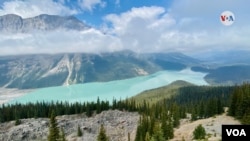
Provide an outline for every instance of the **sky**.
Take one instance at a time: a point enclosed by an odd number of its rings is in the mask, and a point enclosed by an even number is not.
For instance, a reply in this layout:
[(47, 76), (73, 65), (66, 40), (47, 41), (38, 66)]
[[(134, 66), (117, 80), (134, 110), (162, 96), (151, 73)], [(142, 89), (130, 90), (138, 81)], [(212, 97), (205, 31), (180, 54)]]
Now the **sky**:
[[(82, 52), (98, 53), (103, 52), (110, 52), (128, 49), (139, 53), (150, 52), (181, 52), (190, 55), (204, 54), (230, 50), (250, 50), (250, 18), (249, 9), (250, 1), (244, 0), (156, 0), (0, 0), (0, 15), (11, 14), (16, 14), (25, 18), (33, 17), (41, 14), (45, 14), (65, 16), (73, 15), (83, 22), (91, 26), (91, 29), (84, 31), (58, 31), (45, 33), (11, 34), (4, 34), (0, 33), (0, 55), (43, 53)], [(220, 20), (222, 11), (231, 11), (234, 15), (234, 23), (229, 26), (223, 25)]]

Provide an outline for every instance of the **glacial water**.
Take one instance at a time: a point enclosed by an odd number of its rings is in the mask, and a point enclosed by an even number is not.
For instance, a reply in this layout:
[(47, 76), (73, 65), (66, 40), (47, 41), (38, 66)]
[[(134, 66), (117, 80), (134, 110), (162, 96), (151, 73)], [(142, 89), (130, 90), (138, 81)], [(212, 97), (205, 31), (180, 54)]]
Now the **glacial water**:
[(107, 100), (111, 102), (114, 99), (124, 99), (135, 95), (143, 91), (167, 85), (174, 81), (179, 80), (184, 80), (197, 85), (208, 85), (203, 79), (206, 74), (197, 72), (194, 72), (189, 69), (187, 69), (180, 71), (163, 71), (150, 75), (137, 77), (129, 79), (121, 80), (106, 82), (100, 82), (80, 84), (73, 85), (67, 86), (60, 86), (56, 87), (42, 88), (32, 92), (26, 94), (9, 102), (10, 103), (22, 103), (42, 101), (50, 102), (51, 101), (62, 101), (75, 102), (96, 101), (98, 97), (102, 100)]

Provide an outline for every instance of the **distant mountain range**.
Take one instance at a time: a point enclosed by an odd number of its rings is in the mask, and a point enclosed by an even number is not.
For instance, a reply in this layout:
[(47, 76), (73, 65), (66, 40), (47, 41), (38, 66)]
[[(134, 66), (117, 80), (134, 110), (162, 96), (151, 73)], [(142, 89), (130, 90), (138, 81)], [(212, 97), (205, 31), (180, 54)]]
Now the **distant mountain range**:
[(228, 49), (228, 50), (209, 52), (211, 53), (201, 54), (199, 58), (201, 60), (203, 60), (201, 66), (193, 66), (191, 70), (196, 71), (208, 73), (205, 77), (205, 80), (209, 83), (215, 85), (231, 85), (240, 84), (248, 82), (250, 82), (250, 52), (247, 50), (232, 50)]
[(248, 50), (233, 49), (230, 49), (221, 51), (214, 50), (214, 51), (201, 54), (200, 54), (194, 58), (199, 58), (200, 60), (204, 60), (204, 64), (208, 64), (208, 65), (216, 67), (216, 66), (231, 65), (240, 65), (238, 64), (245, 65), (250, 65), (250, 51)]
[(73, 16), (62, 17), (60, 16), (43, 14), (35, 17), (23, 19), (22, 17), (14, 14), (7, 14), (9, 15), (0, 16), (0, 32), (9, 33), (26, 33), (38, 31), (52, 31), (60, 29), (69, 30), (77, 30), (79, 31), (87, 29), (91, 27), (87, 25)]
[[(156, 54), (138, 54), (127, 50), (125, 51), (115, 52), (111, 53), (91, 54), (82, 53), (68, 54), (44, 55), (45, 54), (35, 55), (9, 56), (4, 56), (0, 57), (0, 87), (19, 88), (36, 88), (54, 86), (74, 84), (80, 83), (93, 82), (102, 82), (129, 78), (138, 76), (151, 74), (163, 70), (181, 70), (192, 64), (196, 63), (197, 60), (179, 53), (169, 53), (165, 54), (165, 59), (160, 56)], [(183, 63), (188, 62), (190, 63)]]
[(208, 73), (205, 77), (205, 79), (209, 84), (218, 85), (232, 85), (245, 83), (250, 82), (250, 65), (245, 65), (237, 64), (239, 65), (235, 65), (221, 66), (217, 68), (212, 68), (210, 69), (202, 67), (192, 67), (192, 70), (195, 71), (203, 72)]
[(189, 67), (194, 71), (207, 73), (204, 79), (210, 84), (221, 85), (230, 85), (242, 83), (250, 80), (250, 65), (244, 65), (222, 66), (215, 68), (207, 68), (203, 66), (203, 62), (180, 53), (170, 53), (160, 54), (156, 53), (148, 54), (140, 54), (127, 50), (118, 52), (97, 54), (81, 53), (59, 54), (50, 55), (46, 54), (12, 56), (0, 56), (0, 87), (15, 88), (25, 89), (32, 88), (38, 88), (45, 87), (66, 85), (93, 82), (106, 82), (108, 81), (125, 79), (150, 74), (164, 70), (179, 71)]

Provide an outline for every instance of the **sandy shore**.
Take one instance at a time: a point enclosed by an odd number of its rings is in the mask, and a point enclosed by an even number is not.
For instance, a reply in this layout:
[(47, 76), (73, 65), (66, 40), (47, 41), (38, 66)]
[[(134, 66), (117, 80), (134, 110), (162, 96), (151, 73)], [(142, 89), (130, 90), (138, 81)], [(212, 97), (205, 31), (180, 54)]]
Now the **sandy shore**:
[(0, 89), (0, 105), (4, 103), (8, 103), (7, 102), (12, 100), (16, 98), (26, 94), (35, 90), (31, 89), (27, 89), (23, 90), (17, 89), (1, 88)]

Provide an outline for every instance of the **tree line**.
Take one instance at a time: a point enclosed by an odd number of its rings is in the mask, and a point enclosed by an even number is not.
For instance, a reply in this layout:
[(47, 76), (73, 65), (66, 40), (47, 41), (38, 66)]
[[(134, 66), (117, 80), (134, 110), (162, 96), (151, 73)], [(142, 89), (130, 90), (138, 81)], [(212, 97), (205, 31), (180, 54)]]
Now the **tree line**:
[(62, 115), (67, 115), (85, 113), (88, 117), (92, 116), (93, 113), (98, 114), (105, 110), (114, 109), (130, 111), (137, 111), (137, 108), (134, 100), (120, 100), (118, 101), (114, 99), (113, 100), (111, 105), (109, 101), (103, 101), (98, 98), (96, 102), (84, 102), (82, 103), (78, 102), (74, 103), (64, 102), (40, 102), (23, 104), (17, 103), (13, 104), (9, 104), (0, 106), (0, 122), (4, 122), (9, 121), (21, 119), (30, 118), (50, 117), (50, 116), (53, 110), (55, 115), (55, 116)]
[(229, 110), (229, 115), (230, 115), (240, 120), (242, 124), (250, 124), (250, 85), (249, 83), (245, 83), (245, 84), (236, 87), (233, 92), (231, 98)]
[(237, 86), (187, 86), (189, 87), (184, 87), (180, 88), (178, 93), (177, 95), (165, 100), (166, 105), (171, 105), (174, 103), (180, 106), (181, 109), (187, 113), (191, 113), (192, 117), (192, 120), (196, 120), (198, 119), (211, 117), (215, 115), (223, 113), (224, 111), (223, 107), (229, 107), (230, 103), (230, 98), (232, 94), (232, 92), (235, 88)]
[(173, 129), (179, 125), (179, 119), (181, 118), (179, 114), (179, 110), (180, 110), (177, 105), (173, 105), (173, 107), (167, 107), (158, 103), (144, 109), (145, 110), (140, 109), (141, 114), (137, 130), (135, 141), (163, 141), (171, 139), (174, 135), (174, 131)]

